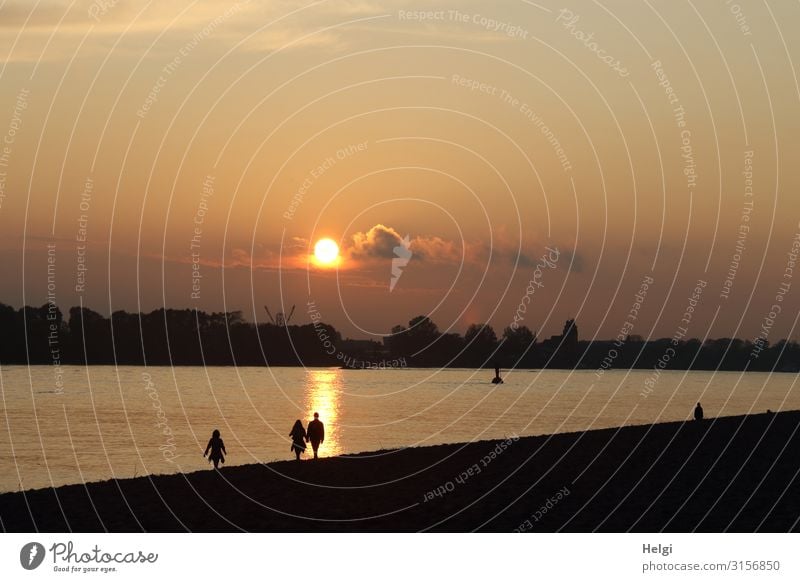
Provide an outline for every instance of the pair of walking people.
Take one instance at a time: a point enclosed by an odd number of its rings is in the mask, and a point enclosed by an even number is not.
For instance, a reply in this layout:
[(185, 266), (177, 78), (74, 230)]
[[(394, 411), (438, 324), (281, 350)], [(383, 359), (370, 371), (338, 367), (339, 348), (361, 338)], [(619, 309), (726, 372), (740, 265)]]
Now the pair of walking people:
[(313, 449), (314, 459), (318, 458), (318, 451), (319, 447), (324, 441), (324, 424), (319, 419), (319, 414), (314, 412), (314, 420), (309, 422), (307, 429), (303, 427), (301, 420), (297, 419), (289, 435), (292, 439), (292, 444), (290, 450), (294, 452), (298, 461), (300, 460), (300, 456), (306, 449), (306, 443), (310, 443)]
[[(318, 451), (319, 447), (324, 441), (324, 424), (319, 419), (319, 414), (314, 412), (314, 420), (310, 421), (307, 429), (303, 427), (302, 422), (298, 419), (295, 423), (290, 434), (292, 441), (291, 450), (295, 452), (297, 460), (300, 460), (300, 456), (306, 449), (306, 442), (310, 443), (312, 447), (315, 459), (318, 458)], [(218, 469), (220, 463), (225, 463), (225, 456), (227, 452), (219, 430), (215, 429), (212, 434), (204, 453), (203, 457), (208, 457), (209, 462), (213, 462), (214, 468)]]

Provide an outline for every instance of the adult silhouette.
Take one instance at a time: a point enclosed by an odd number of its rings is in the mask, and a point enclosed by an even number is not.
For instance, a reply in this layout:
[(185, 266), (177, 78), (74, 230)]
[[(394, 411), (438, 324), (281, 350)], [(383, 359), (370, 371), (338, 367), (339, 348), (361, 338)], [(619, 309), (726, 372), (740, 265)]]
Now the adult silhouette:
[(324, 424), (319, 419), (319, 415), (316, 411), (314, 414), (314, 420), (310, 421), (308, 425), (307, 432), (306, 441), (311, 443), (314, 455), (314, 459), (318, 459), (318, 448), (324, 441)]
[(216, 429), (213, 432), (203, 456), (206, 457), (211, 450), (211, 453), (208, 458), (214, 465), (214, 469), (218, 469), (219, 462), (225, 463), (225, 459), (223, 453), (227, 454), (223, 441), (220, 437), (220, 431)]
[(297, 461), (300, 461), (300, 456), (306, 449), (305, 441), (306, 437), (306, 431), (302, 424), (301, 420), (298, 419), (294, 424), (289, 436), (292, 437), (292, 444), (289, 450), (295, 452)]
[(697, 421), (703, 420), (704, 414), (703, 408), (702, 407), (700, 403), (698, 402), (695, 408), (694, 413), (694, 419)]
[(493, 384), (503, 384), (504, 382), (502, 378), (500, 376), (500, 367), (496, 365), (495, 370), (495, 377), (492, 381)]

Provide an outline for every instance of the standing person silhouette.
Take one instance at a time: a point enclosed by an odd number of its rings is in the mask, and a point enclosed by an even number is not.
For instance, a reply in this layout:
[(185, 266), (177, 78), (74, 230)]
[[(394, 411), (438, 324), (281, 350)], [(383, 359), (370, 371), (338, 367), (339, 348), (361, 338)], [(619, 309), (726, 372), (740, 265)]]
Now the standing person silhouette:
[(704, 416), (704, 412), (702, 407), (700, 403), (698, 402), (694, 411), (694, 417), (695, 421), (698, 421), (703, 420)]
[(300, 461), (300, 456), (306, 449), (305, 441), (306, 437), (306, 431), (302, 424), (301, 420), (298, 419), (294, 424), (289, 436), (292, 437), (292, 444), (289, 450), (295, 452), (297, 461)]
[(319, 419), (319, 415), (316, 411), (314, 414), (314, 420), (310, 421), (307, 428), (307, 432), (306, 441), (311, 443), (314, 455), (314, 459), (318, 459), (318, 448), (324, 441), (324, 424)]
[(203, 456), (206, 457), (211, 450), (209, 461), (213, 462), (215, 470), (217, 469), (220, 462), (224, 463), (225, 459), (223, 453), (227, 454), (223, 441), (220, 437), (220, 431), (216, 429), (213, 432)]
[(504, 382), (502, 378), (500, 376), (500, 368), (499, 366), (495, 366), (495, 377), (492, 381), (493, 384), (503, 384)]

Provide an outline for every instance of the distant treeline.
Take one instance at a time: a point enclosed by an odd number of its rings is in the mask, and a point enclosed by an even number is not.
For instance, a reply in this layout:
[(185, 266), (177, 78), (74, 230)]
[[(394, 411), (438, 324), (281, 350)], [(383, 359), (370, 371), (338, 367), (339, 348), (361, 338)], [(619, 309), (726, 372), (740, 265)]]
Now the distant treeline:
[(160, 309), (149, 313), (114, 312), (110, 318), (86, 308), (72, 307), (67, 322), (54, 304), (16, 309), (0, 303), (0, 364), (234, 365), (247, 366), (271, 365), (342, 366), (358, 368), (425, 367), (579, 368), (593, 370), (600, 376), (605, 370), (621, 368), (788, 371), (800, 371), (800, 344), (784, 339), (772, 345), (762, 339), (755, 342), (740, 339), (688, 340), (661, 339), (646, 341), (636, 335), (611, 341), (579, 341), (576, 322), (567, 320), (562, 334), (538, 342), (535, 332), (524, 326), (505, 328), (500, 338), (490, 325), (473, 324), (464, 335), (443, 332), (426, 316), (415, 317), (405, 326), (396, 326), (383, 342), (344, 339), (334, 327), (319, 321), (303, 325), (254, 324), (244, 320), (241, 312), (208, 313), (195, 310)]
[(183, 365), (296, 365), (302, 362), (313, 366), (334, 364), (317, 335), (320, 328), (336, 341), (340, 340), (339, 334), (330, 326), (324, 324), (283, 327), (272, 325), (255, 325), (244, 320), (241, 312), (213, 313), (191, 310), (161, 309), (147, 313), (114, 312), (109, 318), (87, 308), (73, 307), (69, 310), (69, 320), (65, 321), (59, 308), (47, 304), (39, 308), (27, 307), (17, 310), (0, 303), (0, 364), (54, 364)]

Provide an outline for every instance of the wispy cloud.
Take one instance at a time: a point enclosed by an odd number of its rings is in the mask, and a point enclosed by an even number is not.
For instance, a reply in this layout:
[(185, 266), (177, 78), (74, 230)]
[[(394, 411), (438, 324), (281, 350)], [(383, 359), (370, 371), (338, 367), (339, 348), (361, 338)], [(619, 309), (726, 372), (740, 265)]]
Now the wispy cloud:
[[(405, 0), (240, 0), (234, 3), (222, 3), (217, 0), (162, 0), (144, 5), (136, 0), (44, 0), (36, 3), (25, 0), (6, 0), (0, 9), (0, 43), (13, 48), (4, 58), (8, 62), (68, 60), (80, 48), (79, 57), (86, 58), (106, 55), (111, 45), (122, 35), (140, 51), (149, 46), (140, 36), (150, 40), (160, 37), (159, 42), (148, 50), (149, 58), (159, 58), (214, 22), (225, 21), (208, 38), (208, 43), (224, 43), (226, 50), (247, 39), (236, 48), (244, 54), (278, 50), (323, 49), (330, 51), (348, 50), (360, 45), (373, 45), (393, 36), (399, 40), (416, 38), (421, 41), (464, 40), (466, 33), (473, 42), (503, 42), (511, 40), (507, 35), (449, 19), (432, 23), (407, 21), (398, 18), (400, 11), (432, 9), (429, 5), (414, 6)], [(464, 2), (444, 1), (436, 4), (437, 10), (446, 12), (450, 9), (469, 10)], [(481, 34), (469, 34), (477, 29)]]
[[(81, 0), (74, 2), (47, 0), (37, 3), (9, 0), (0, 9), (0, 43), (13, 48), (5, 57), (7, 62), (70, 60), (81, 42), (79, 56), (84, 58), (105, 55), (113, 43), (122, 36), (136, 47), (139, 55), (158, 36), (159, 42), (148, 50), (148, 57), (156, 59), (172, 52), (197, 34), (202, 34), (206, 43), (222, 42), (227, 50), (243, 39), (251, 38), (238, 49), (244, 52), (286, 50), (308, 47), (332, 47), (341, 43), (347, 31), (320, 31), (323, 27), (317, 22), (330, 20), (330, 8), (322, 8), (327, 2), (302, 2), (286, 0), (240, 0), (234, 3), (221, 3), (215, 0), (164, 0), (147, 5), (129, 0)], [(347, 3), (346, 13), (340, 13), (336, 21), (374, 13), (373, 9), (361, 3)], [(211, 26), (214, 33), (203, 34)], [(141, 37), (149, 39), (146, 45)]]

